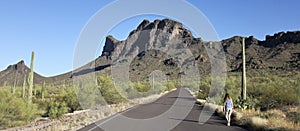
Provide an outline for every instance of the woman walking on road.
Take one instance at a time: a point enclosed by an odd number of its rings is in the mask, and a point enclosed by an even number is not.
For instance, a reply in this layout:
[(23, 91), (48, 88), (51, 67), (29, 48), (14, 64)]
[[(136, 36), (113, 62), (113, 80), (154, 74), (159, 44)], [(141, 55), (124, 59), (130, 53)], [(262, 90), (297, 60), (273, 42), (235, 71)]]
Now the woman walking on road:
[(223, 110), (225, 111), (225, 115), (227, 122), (227, 126), (230, 126), (231, 116), (233, 109), (233, 102), (231, 98), (227, 92), (224, 99), (224, 105)]

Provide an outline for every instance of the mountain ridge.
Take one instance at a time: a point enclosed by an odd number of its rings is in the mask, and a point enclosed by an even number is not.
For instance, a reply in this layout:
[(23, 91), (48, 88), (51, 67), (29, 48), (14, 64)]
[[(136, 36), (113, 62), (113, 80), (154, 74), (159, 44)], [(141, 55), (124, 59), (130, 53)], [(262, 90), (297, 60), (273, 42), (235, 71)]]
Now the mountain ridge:
[[(157, 42), (151, 39), (156, 38), (161, 34), (166, 32), (169, 36), (167, 37), (177, 37), (183, 39), (183, 45), (189, 48), (195, 57), (195, 60), (201, 73), (206, 74), (211, 70), (208, 56), (205, 50), (205, 45), (208, 43), (199, 38), (195, 38), (190, 31), (183, 27), (182, 23), (168, 19), (161, 20), (156, 20), (152, 22), (145, 20), (140, 23), (137, 28), (130, 32), (128, 38), (125, 40), (118, 40), (111, 36), (107, 36), (103, 50), (101, 55), (93, 61), (80, 68), (73, 71), (50, 77), (45, 77), (36, 73), (34, 80), (36, 84), (41, 83), (41, 81), (54, 82), (61, 81), (69, 79), (70, 80), (73, 76), (86, 74), (92, 72), (96, 72), (97, 74), (106, 73), (110, 73), (110, 66), (112, 63), (112, 59), (114, 54), (120, 55), (119, 54), (124, 53), (124, 49), (126, 49), (125, 54), (133, 50), (134, 44), (138, 42), (143, 42), (148, 44), (148, 46), (155, 46)], [(267, 35), (265, 40), (259, 40), (252, 36), (246, 37), (245, 42), (246, 42), (247, 68), (251, 69), (286, 70), (300, 70), (300, 31), (289, 31), (287, 32), (279, 32), (272, 35)], [(241, 70), (241, 46), (242, 36), (233, 36), (233, 37), (226, 39), (220, 41), (226, 55), (227, 69), (228, 72), (236, 72)], [(14, 65), (11, 65), (6, 69), (0, 72), (0, 85), (12, 85), (15, 76), (15, 72), (18, 72), (18, 80), (22, 82), (22, 78), (26, 73), (28, 75), (29, 68), (24, 64), (23, 60)], [(140, 77), (150, 72), (148, 70), (136, 65), (143, 65), (143, 63), (151, 61), (155, 62), (158, 57), (153, 56), (153, 54), (157, 54), (155, 51), (150, 51), (142, 55), (137, 59), (135, 58), (130, 68), (131, 77)], [(157, 53), (162, 58), (159, 58), (161, 62), (158, 68), (159, 69), (171, 70), (175, 72), (165, 72), (165, 74), (170, 76), (174, 75), (174, 78), (179, 76), (180, 72), (176, 72), (174, 66), (169, 65), (174, 62), (162, 54)], [(155, 64), (147, 66), (157, 66)], [(141, 37), (146, 37), (141, 40)]]

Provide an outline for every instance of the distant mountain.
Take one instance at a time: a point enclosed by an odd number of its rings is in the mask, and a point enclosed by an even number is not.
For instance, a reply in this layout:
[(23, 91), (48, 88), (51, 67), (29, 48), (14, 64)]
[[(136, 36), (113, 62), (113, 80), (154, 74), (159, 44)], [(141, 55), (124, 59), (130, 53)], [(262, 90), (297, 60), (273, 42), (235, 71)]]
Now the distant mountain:
[[(225, 51), (228, 72), (234, 72), (241, 71), (242, 57), (241, 48), (242, 36), (237, 36), (218, 42), (206, 42), (199, 38), (195, 38), (190, 31), (185, 28), (181, 23), (168, 19), (161, 20), (156, 20), (152, 22), (145, 20), (134, 30), (131, 32), (126, 40), (119, 41), (112, 36), (107, 36), (102, 54), (98, 58), (82, 67), (72, 72), (68, 72), (61, 75), (50, 77), (44, 77), (36, 74), (34, 79), (35, 83), (39, 83), (44, 80), (51, 82), (63, 83), (65, 81), (70, 80), (75, 76), (87, 74), (92, 72), (96, 72), (96, 74), (111, 74), (111, 64), (114, 64), (115, 60), (120, 60), (133, 59), (130, 64), (129, 71), (130, 78), (133, 80), (148, 79), (148, 74), (155, 70), (160, 70), (170, 78), (177, 78), (186, 72), (181, 72), (177, 65), (177, 59), (161, 51), (155, 50), (146, 50), (150, 47), (157, 47), (164, 48), (173, 45), (165, 43), (170, 43), (172, 37), (183, 41), (182, 44), (178, 44), (176, 48), (189, 48), (195, 58), (195, 62), (197, 65), (201, 74), (210, 74), (211, 68), (209, 58), (205, 47), (217, 50), (217, 47), (221, 45)], [(247, 70), (271, 70), (294, 71), (300, 71), (300, 31), (295, 31), (293, 32), (281, 32), (277, 33), (272, 36), (267, 35), (264, 41), (258, 40), (252, 36), (246, 38), (246, 61)], [(0, 72), (0, 85), (7, 84), (12, 84), (16, 71), (19, 81), (22, 81), (24, 74), (27, 74), (29, 70), (25, 65), (23, 61), (22, 61), (17, 64), (9, 66), (6, 70)], [(122, 56), (130, 56), (127, 58), (119, 58)]]
[[(288, 32), (286, 33), (282, 32), (278, 33), (273, 36), (266, 36), (266, 40), (260, 41), (251, 36), (246, 39), (246, 60), (248, 69), (261, 69), (282, 70), (291, 71), (293, 70), (300, 71), (300, 31), (296, 31), (294, 32)], [(229, 66), (228, 71), (234, 71), (241, 70), (241, 45), (242, 37), (234, 37), (229, 39), (221, 41), (226, 55), (227, 63)]]
[[(216, 49), (221, 44), (224, 50), (226, 56), (227, 70), (229, 72), (234, 72), (241, 71), (242, 65), (242, 36), (237, 36), (218, 42), (209, 43), (204, 41), (200, 38), (195, 38), (190, 31), (183, 27), (181, 23), (168, 19), (156, 20), (152, 22), (145, 20), (134, 30), (129, 35), (127, 39), (122, 41), (117, 40), (111, 36), (107, 37), (107, 41), (103, 49), (102, 57), (106, 57), (108, 59), (115, 59), (119, 56), (129, 56), (135, 52), (140, 52), (138, 56), (133, 55), (134, 59), (131, 63), (129, 72), (131, 79), (147, 79), (147, 75), (156, 69), (164, 71), (165, 74), (171, 78), (175, 78), (185, 73), (180, 71), (176, 64), (176, 60), (159, 51), (152, 50), (142, 51), (144, 47), (140, 47), (139, 43), (143, 43), (149, 47), (161, 46), (160, 48), (166, 47), (171, 45), (158, 44), (159, 42), (168, 43), (168, 38), (170, 37), (182, 40), (182, 44), (178, 45), (189, 48), (192, 52), (194, 56), (200, 72), (203, 75), (211, 73), (211, 64), (205, 47)], [(264, 41), (260, 41), (252, 36), (245, 38), (246, 50), (246, 61), (247, 70), (270, 70), (293, 71), (300, 71), (300, 31), (296, 31), (292, 32), (280, 32), (271, 36), (268, 35)]]
[[(4, 85), (9, 86), (13, 85), (15, 78), (18, 85), (22, 85), (25, 76), (26, 74), (26, 78), (27, 78), (30, 71), (30, 67), (29, 69), (25, 64), (23, 60), (17, 63), (18, 64), (10, 65), (6, 69), (0, 72), (0, 86)], [(45, 80), (46, 80), (46, 78), (36, 73), (34, 75), (34, 81), (36, 84)]]

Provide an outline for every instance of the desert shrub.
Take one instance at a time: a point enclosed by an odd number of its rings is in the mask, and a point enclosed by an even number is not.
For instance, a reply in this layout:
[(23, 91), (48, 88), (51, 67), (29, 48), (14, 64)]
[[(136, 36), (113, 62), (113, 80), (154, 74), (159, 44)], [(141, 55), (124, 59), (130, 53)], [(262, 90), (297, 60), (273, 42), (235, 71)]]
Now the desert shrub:
[(200, 84), (200, 88), (198, 92), (197, 98), (200, 99), (205, 99), (209, 96), (208, 95), (210, 89), (210, 85), (209, 84), (205, 82), (201, 82)]
[(128, 99), (132, 99), (136, 98), (145, 97), (150, 95), (162, 93), (160, 92), (165, 91), (173, 89), (176, 87), (176, 83), (172, 81), (164, 82), (155, 82), (154, 85), (153, 85), (147, 81), (141, 81), (139, 82), (133, 82), (127, 85), (123, 85), (122, 87), (125, 92), (123, 92), (127, 97)]
[(174, 89), (175, 87), (174, 88), (170, 87), (167, 87), (169, 82), (170, 81), (166, 82), (155, 82), (154, 87), (155, 88), (151, 88), (150, 93), (151, 94), (157, 94), (167, 90), (168, 88), (168, 91)]
[(218, 93), (215, 92), (215, 89), (213, 92), (215, 93), (211, 93), (207, 95), (209, 96), (206, 98), (206, 102), (215, 104), (219, 105), (223, 105), (224, 101), (224, 96), (225, 96), (224, 92)]
[(208, 96), (210, 90), (211, 84), (211, 78), (209, 77), (205, 77), (200, 81), (199, 88), (199, 89), (197, 97), (199, 99), (206, 99)]
[(180, 87), (180, 83), (178, 81), (172, 80), (170, 80), (167, 82), (166, 89), (164, 90), (169, 91), (178, 87)]
[(298, 112), (288, 112), (287, 114), (287, 118), (297, 124), (300, 123), (300, 113)]
[(226, 81), (225, 92), (230, 94), (236, 105), (237, 106), (242, 109), (249, 108), (253, 108), (257, 109), (266, 110), (274, 108), (279, 108), (283, 106), (290, 105), (294, 105), (299, 103), (299, 88), (296, 88), (299, 84), (297, 75), (293, 76), (276, 75), (266, 72), (261, 73), (263, 74), (257, 74), (253, 76), (247, 78), (247, 101), (243, 101), (239, 99), (241, 92), (241, 76), (237, 75), (229, 75)]
[(58, 118), (62, 116), (68, 112), (68, 108), (66, 104), (67, 103), (54, 101), (52, 102), (50, 102), (48, 107), (47, 109), (46, 116), (48, 116), (53, 119)]
[(63, 102), (65, 102), (69, 110), (69, 112), (74, 112), (74, 111), (82, 109), (79, 102), (76, 94), (74, 88), (68, 88), (67, 87), (66, 92), (63, 97)]
[(21, 125), (26, 123), (36, 118), (38, 116), (35, 114), (37, 111), (37, 107), (35, 104), (29, 103), (28, 104), (27, 99), (23, 99), (11, 94), (9, 90), (4, 89), (0, 89), (0, 97), (1, 95), (0, 102), (0, 127), (11, 127)]
[[(103, 76), (97, 77), (97, 81), (95, 81), (94, 77), (87, 75), (88, 76), (83, 76), (79, 78), (77, 78), (74, 82), (74, 90), (68, 89), (70, 90), (65, 90), (66, 95), (62, 98), (70, 108), (71, 107), (70, 111), (79, 109), (83, 108), (84, 109), (96, 109), (104, 105), (115, 103), (118, 101), (115, 94), (117, 93), (116, 89), (114, 88), (113, 83), (111, 79), (111, 77)], [(71, 92), (69, 93), (66, 92)]]
[(91, 85), (87, 84), (80, 89), (78, 89), (78, 99), (82, 108), (87, 109), (94, 109), (98, 107), (106, 104), (104, 99), (99, 90), (95, 85)]
[(144, 82), (135, 82), (137, 83), (132, 83), (131, 86), (139, 92), (143, 93), (144, 92), (148, 92), (149, 91), (151, 87), (150, 88), (150, 83)]
[[(153, 94), (156, 92), (152, 89), (151, 88), (151, 87), (149, 83), (145, 82), (133, 82), (135, 83), (131, 83), (130, 86), (128, 86), (125, 92), (126, 93), (128, 98), (131, 99), (143, 97), (147, 96), (151, 94)], [(155, 87), (157, 85), (156, 83)]]
[(113, 104), (122, 102), (126, 101), (126, 99), (122, 97), (114, 86), (113, 82), (111, 77), (101, 76), (97, 79), (98, 84), (98, 88), (101, 94), (105, 100), (108, 104)]
[(233, 99), (234, 101), (234, 108), (237, 108), (242, 110), (251, 109), (255, 109), (256, 102), (255, 100), (257, 99), (249, 98), (245, 100), (241, 99), (241, 97), (237, 98), (239, 99)]
[(128, 87), (126, 90), (128, 100), (129, 99), (134, 99), (135, 98), (142, 97), (141, 93), (140, 93), (132, 87)]
[(257, 86), (251, 88), (250, 86), (248, 95), (253, 98), (257, 98), (258, 99), (257, 106), (259, 106), (262, 110), (266, 110), (274, 108), (279, 108), (283, 106), (296, 104), (298, 100), (298, 96), (294, 87), (283, 87), (285, 86), (279, 87), (273, 87), (272, 84), (268, 84), (270, 85), (263, 83), (260, 84), (257, 84)]
[(230, 95), (233, 100), (238, 100), (240, 96), (241, 92), (241, 78), (236, 76), (228, 76), (227, 80), (226, 78), (225, 91), (226, 93), (223, 93), (225, 94), (227, 93), (230, 94)]
[(219, 105), (223, 105), (223, 97), (220, 95), (216, 95), (212, 97), (207, 96), (209, 97), (206, 98), (206, 102)]

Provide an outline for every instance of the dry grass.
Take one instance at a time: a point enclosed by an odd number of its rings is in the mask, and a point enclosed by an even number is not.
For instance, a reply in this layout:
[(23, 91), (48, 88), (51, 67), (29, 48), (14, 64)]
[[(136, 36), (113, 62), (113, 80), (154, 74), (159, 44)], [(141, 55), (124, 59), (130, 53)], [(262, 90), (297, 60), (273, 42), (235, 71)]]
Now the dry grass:
[(288, 112), (299, 112), (300, 107), (286, 107), (282, 109), (274, 109), (263, 112), (261, 112), (253, 110), (248, 110), (242, 111), (240, 110), (238, 111), (243, 113), (243, 119), (245, 121), (240, 123), (249, 123), (247, 124), (267, 129), (274, 130), (278, 129), (285, 130), (300, 130), (300, 123), (296, 123), (290, 120), (290, 118), (286, 116)]
[(249, 120), (250, 125), (254, 125), (260, 127), (265, 127), (267, 125), (268, 121), (269, 120), (258, 117), (251, 117)]
[[(300, 122), (296, 123), (288, 118), (287, 113), (291, 112), (295, 112), (300, 113), (300, 108), (299, 106), (297, 107), (287, 107), (280, 109), (274, 109), (263, 112), (252, 110), (243, 110), (236, 109), (233, 113), (233, 118), (236, 122), (238, 124), (246, 127), (250, 129), (251, 130), (300, 130)], [(222, 106), (206, 103), (212, 110), (216, 110), (216, 111), (220, 117), (224, 116), (224, 112), (222, 110)], [(205, 104), (205, 100), (196, 99), (199, 104), (203, 105)]]

